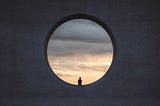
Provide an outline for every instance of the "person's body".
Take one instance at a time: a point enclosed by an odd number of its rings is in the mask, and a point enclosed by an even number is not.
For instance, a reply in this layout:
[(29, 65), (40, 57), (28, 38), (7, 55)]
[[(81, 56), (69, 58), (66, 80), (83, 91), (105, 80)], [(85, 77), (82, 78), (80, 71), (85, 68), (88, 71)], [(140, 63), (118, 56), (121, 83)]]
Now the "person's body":
[(78, 85), (82, 85), (82, 81), (80, 76), (79, 78), (78, 83)]

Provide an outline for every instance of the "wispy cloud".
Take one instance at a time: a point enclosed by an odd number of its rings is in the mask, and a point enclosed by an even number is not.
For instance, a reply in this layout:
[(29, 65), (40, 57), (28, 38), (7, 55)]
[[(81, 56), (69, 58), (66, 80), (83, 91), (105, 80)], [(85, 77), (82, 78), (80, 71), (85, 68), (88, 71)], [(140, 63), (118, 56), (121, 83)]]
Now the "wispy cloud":
[(56, 72), (56, 76), (57, 75), (61, 77), (65, 76), (70, 77), (74, 76), (70, 74), (67, 74)]

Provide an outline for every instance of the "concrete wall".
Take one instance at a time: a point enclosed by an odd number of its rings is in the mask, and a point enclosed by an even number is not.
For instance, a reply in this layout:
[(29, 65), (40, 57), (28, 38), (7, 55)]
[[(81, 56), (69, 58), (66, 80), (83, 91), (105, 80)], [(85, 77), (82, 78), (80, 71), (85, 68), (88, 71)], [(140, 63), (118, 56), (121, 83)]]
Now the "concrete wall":
[[(1, 60), (0, 69), (0, 98), (14, 98), (51, 98), (56, 100), (59, 98), (65, 98), (69, 99), (71, 98), (83, 100), (90, 99), (108, 99), (112, 100), (115, 98), (156, 98), (160, 97), (160, 68), (159, 64), (160, 56), (160, 51), (159, 47), (160, 41), (160, 17), (159, 12), (160, 8), (158, 2), (150, 0), (39, 0), (35, 1), (29, 0), (4, 0), (0, 5), (0, 62)], [(115, 59), (108, 73), (99, 81), (89, 86), (81, 87), (71, 86), (60, 81), (53, 73), (47, 63), (47, 59), (45, 53), (45, 40), (50, 29), (57, 21), (66, 16), (80, 13), (87, 14), (100, 19), (111, 29), (117, 45)], [(5, 104), (7, 102), (0, 102)]]

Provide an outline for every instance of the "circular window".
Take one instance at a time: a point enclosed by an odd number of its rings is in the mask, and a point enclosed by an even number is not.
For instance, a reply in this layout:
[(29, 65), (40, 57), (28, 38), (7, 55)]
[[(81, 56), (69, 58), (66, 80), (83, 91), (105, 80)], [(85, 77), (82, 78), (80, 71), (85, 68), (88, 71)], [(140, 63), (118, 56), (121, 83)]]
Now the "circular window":
[(49, 64), (52, 70), (58, 77), (59, 78), (65, 82), (75, 85), (86, 85), (95, 82), (105, 75), (109, 68), (112, 62), (113, 56), (113, 47), (111, 39), (107, 30), (102, 26), (95, 19), (94, 21), (89, 19), (90, 18), (81, 18), (77, 17), (79, 18), (74, 18), (68, 19), (61, 21), (56, 25), (55, 24), (54, 29), (50, 34), (50, 36), (47, 48), (47, 56)]

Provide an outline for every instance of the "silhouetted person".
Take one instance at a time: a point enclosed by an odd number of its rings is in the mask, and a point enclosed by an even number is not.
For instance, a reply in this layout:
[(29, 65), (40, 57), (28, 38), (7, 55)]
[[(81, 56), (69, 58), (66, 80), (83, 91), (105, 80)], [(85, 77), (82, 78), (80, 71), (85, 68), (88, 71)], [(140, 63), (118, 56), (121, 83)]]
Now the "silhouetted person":
[(80, 76), (79, 78), (78, 83), (78, 85), (82, 85), (82, 81)]

